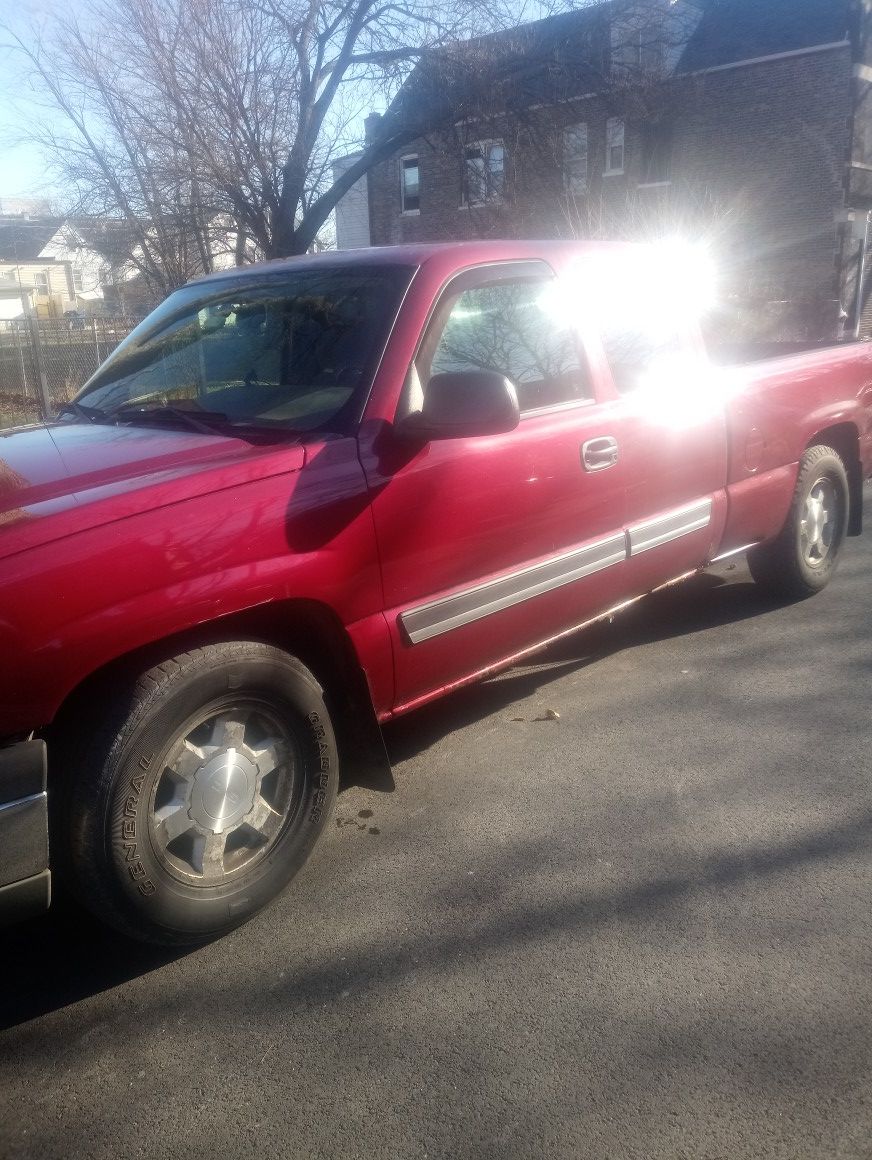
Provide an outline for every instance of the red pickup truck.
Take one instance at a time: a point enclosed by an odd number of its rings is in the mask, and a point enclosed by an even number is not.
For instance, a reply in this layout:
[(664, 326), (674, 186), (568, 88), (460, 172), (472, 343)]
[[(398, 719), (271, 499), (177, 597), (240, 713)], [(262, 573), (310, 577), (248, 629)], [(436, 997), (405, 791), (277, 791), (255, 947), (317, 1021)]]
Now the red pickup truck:
[(381, 724), (732, 553), (747, 552), (754, 578), (791, 599), (813, 594), (831, 579), (845, 536), (860, 533), (862, 480), (872, 473), (872, 349), (851, 345), (728, 370), (709, 366), (695, 315), (696, 288), (664, 248), (598, 244), (490, 242), (367, 250), (271, 263), (206, 277), (176, 292), (124, 341), (54, 423), (0, 435), (0, 912), (8, 920), (48, 904), (51, 870), (100, 916), (138, 938), (165, 943), (194, 942), (230, 930), (274, 897), (301, 866), (331, 814), (341, 761), (378, 749)]

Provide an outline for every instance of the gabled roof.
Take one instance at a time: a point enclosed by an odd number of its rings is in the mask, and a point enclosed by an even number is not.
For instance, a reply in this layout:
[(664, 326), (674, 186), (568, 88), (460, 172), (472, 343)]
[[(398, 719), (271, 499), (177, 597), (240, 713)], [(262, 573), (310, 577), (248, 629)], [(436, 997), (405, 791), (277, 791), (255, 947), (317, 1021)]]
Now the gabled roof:
[(116, 266), (129, 261), (131, 254), (136, 248), (138, 240), (132, 227), (122, 220), (109, 218), (89, 218), (77, 217), (70, 220), (70, 224), (85, 246), (99, 255), (110, 265)]
[[(607, 0), (589, 6), (431, 52), (422, 57), (383, 119), (383, 130), (417, 120), (429, 129), (446, 116), (458, 119), (480, 107), (484, 95), (492, 106), (543, 104), (587, 91), (602, 91), (608, 86), (609, 26), (622, 17), (636, 19), (646, 0)], [(675, 43), (677, 74), (843, 41), (848, 33), (851, 0), (684, 0), (682, 20), (687, 31), (687, 44)], [(665, 7), (651, 0), (652, 12)]]
[(679, 72), (694, 71), (837, 42), (847, 38), (849, 23), (849, 0), (705, 0), (700, 21), (680, 60)]
[(458, 119), (481, 109), (482, 100), (529, 105), (564, 95), (567, 82), (575, 89), (582, 85), (601, 87), (608, 42), (608, 15), (622, 0), (606, 0), (597, 4), (427, 52), (420, 60), (383, 118), (383, 129), (403, 120), (420, 120), (424, 128), (446, 117)]
[[(64, 218), (29, 218), (0, 215), (0, 261), (36, 261), (58, 232), (66, 247), (72, 249), (82, 246), (98, 255), (108, 263), (116, 265), (127, 261), (136, 242), (131, 229), (122, 221), (114, 219), (68, 217)], [(55, 259), (57, 255), (49, 252), (44, 260)]]
[(0, 260), (35, 260), (49, 243), (63, 223), (62, 219), (53, 218), (27, 219), (20, 217), (0, 217)]

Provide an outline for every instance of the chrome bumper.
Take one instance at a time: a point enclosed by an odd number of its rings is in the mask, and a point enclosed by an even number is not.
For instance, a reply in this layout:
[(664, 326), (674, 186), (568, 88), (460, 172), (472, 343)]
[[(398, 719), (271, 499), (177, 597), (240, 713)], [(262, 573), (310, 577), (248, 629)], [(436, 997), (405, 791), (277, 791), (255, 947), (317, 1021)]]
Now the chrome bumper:
[(50, 901), (50, 872), (48, 868), (48, 824), (46, 778), (46, 745), (41, 739), (16, 744), (0, 749), (0, 926), (16, 921), (47, 908)]

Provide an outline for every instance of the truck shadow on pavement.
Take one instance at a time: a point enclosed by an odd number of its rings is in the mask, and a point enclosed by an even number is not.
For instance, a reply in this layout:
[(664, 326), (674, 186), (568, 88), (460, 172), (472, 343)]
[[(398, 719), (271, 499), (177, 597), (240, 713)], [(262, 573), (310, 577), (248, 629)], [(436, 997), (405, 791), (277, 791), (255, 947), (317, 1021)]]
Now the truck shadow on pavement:
[(17, 1025), (105, 990), (164, 965), (188, 953), (188, 948), (160, 948), (138, 943), (100, 924), (86, 911), (64, 895), (55, 900), (49, 913), (2, 931), (2, 963), (0, 967), (0, 1030)]
[[(546, 686), (561, 676), (581, 669), (616, 651), (759, 616), (775, 607), (749, 581), (725, 582), (721, 576), (702, 574), (680, 586), (646, 598), (613, 620), (564, 639), (532, 658), (538, 669), (510, 670), (499, 678), (466, 688), (391, 724), (384, 733), (392, 764), (409, 759), (421, 753), (445, 734), (506, 709), (514, 702)], [(103, 927), (63, 896), (48, 914), (3, 931), (0, 970), (0, 1029), (13, 1027), (150, 972), (188, 954), (192, 948), (165, 949), (143, 945)], [(631, 903), (631, 908), (661, 900), (681, 889), (673, 881), (653, 884)], [(729, 867), (726, 878), (736, 876), (738, 867)]]
[(384, 738), (392, 764), (413, 758), (449, 732), (505, 710), (515, 702), (547, 688), (555, 679), (581, 670), (619, 651), (762, 616), (784, 605), (763, 594), (744, 569), (737, 569), (735, 580), (704, 572), (682, 583), (643, 598), (613, 618), (567, 636), (528, 658), (525, 662), (490, 679), (465, 687), (387, 725)]

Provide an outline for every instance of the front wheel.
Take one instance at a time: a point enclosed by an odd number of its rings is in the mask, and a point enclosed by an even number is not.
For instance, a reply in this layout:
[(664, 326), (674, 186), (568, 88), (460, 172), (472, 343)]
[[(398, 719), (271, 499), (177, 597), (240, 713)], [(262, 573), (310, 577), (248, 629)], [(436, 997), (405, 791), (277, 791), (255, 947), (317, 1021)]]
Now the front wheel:
[(296, 658), (258, 642), (227, 642), (184, 653), (145, 672), (131, 688), (118, 692), (102, 732), (83, 750), (71, 776), (64, 827), (75, 892), (98, 916), (141, 940), (171, 945), (197, 942), (220, 935), (249, 918), (280, 892), (302, 865), (324, 827), (336, 795), (338, 774), (335, 738), (318, 681)]
[(828, 584), (836, 569), (847, 531), (849, 512), (849, 487), (845, 465), (837, 452), (829, 446), (815, 445), (802, 456), (790, 512), (778, 539), (749, 551), (748, 562), (754, 580), (774, 595), (790, 599), (797, 599), (816, 594)]

